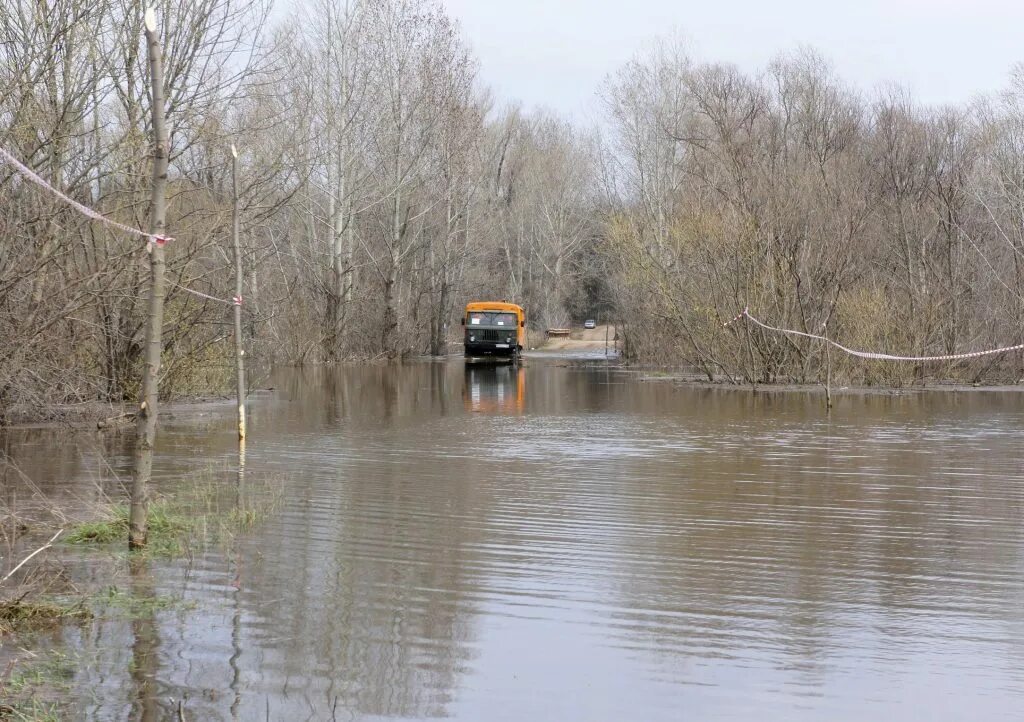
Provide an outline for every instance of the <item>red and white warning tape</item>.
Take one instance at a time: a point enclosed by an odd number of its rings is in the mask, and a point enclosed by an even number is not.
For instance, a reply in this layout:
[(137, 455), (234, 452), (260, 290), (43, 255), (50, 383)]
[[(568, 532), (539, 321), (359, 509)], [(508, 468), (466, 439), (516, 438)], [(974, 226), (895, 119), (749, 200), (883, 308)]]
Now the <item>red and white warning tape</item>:
[[(152, 234), (107, 218), (97, 211), (76, 201), (52, 186), (48, 182), (25, 165), (4, 148), (0, 146), (0, 157), (12, 165), (19, 174), (29, 181), (42, 188), (71, 206), (84, 216), (122, 231), (144, 238), (149, 242), (161, 246), (174, 238)], [(198, 297), (229, 305), (242, 306), (242, 300), (241, 296), (233, 296), (231, 300), (216, 297), (170, 282), (173, 286)]]
[(152, 243), (161, 246), (167, 241), (173, 239), (167, 236), (155, 235), (110, 219), (104, 216), (97, 211), (76, 201), (52, 186), (45, 180), (21, 162), (4, 148), (0, 147), (0, 157), (12, 165), (19, 174), (29, 181), (42, 188), (74, 208), (83, 215), (91, 219), (128, 233), (139, 236)]
[(1004, 353), (1019, 350), (1024, 350), (1024, 344), (1020, 344), (987, 350), (957, 354), (932, 356), (902, 356), (883, 353), (860, 351), (848, 348), (826, 337), (795, 330), (779, 328), (764, 323), (751, 315), (747, 308), (723, 326), (728, 326), (741, 318), (745, 318), (764, 329), (775, 332), (805, 337), (823, 341), (848, 354), (856, 357), (879, 360), (918, 362), (962, 360)]
[(227, 305), (238, 306), (242, 306), (242, 298), (239, 296), (232, 296), (231, 301), (210, 295), (204, 293), (181, 285), (170, 281), (171, 285), (195, 296)]
[(746, 308), (730, 320), (722, 325), (725, 327), (727, 327), (732, 324), (744, 317), (748, 315), (748, 309)]

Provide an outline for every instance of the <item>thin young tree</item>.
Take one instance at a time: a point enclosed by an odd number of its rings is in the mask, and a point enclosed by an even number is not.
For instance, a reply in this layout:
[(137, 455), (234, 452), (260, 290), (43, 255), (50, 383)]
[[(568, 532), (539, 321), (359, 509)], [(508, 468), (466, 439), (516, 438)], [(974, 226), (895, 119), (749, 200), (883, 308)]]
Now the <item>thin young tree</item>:
[(155, 13), (151, 7), (145, 14), (145, 35), (147, 43), (152, 89), (153, 161), (149, 249), (150, 259), (150, 285), (146, 334), (145, 364), (143, 370), (142, 399), (137, 417), (137, 433), (135, 448), (129, 524), (129, 549), (145, 548), (147, 540), (148, 486), (151, 476), (158, 417), (158, 380), (161, 364), (165, 285), (165, 259), (166, 191), (168, 164), (168, 140), (165, 122), (165, 105), (161, 48), (157, 28)]

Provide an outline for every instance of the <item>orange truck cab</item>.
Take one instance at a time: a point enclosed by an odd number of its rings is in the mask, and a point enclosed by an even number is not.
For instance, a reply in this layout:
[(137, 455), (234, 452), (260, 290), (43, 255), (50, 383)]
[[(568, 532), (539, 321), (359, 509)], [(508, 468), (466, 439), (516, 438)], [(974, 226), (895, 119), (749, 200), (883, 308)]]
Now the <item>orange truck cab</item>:
[(526, 343), (525, 312), (520, 306), (506, 302), (484, 301), (467, 303), (462, 321), (464, 327), (464, 347), (466, 357), (493, 356), (508, 357), (514, 360), (518, 359)]

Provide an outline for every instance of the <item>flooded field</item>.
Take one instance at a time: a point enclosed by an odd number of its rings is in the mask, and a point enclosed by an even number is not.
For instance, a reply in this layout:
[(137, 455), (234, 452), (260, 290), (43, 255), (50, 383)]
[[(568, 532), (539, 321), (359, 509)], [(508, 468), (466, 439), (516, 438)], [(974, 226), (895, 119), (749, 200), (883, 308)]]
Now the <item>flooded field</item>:
[[(145, 597), (174, 600), (124, 618), (70, 625), (47, 640), (68, 658), (67, 689), (75, 719), (165, 719), (181, 700), (190, 720), (391, 720), (435, 718), (466, 720), (904, 720), (1021, 719), (1024, 700), (1024, 394), (983, 392), (840, 396), (830, 418), (819, 395), (689, 388), (639, 380), (633, 374), (550, 359), (531, 359), (520, 369), (449, 362), (280, 373), (273, 393), (255, 397), (241, 486), (231, 407), (163, 420), (155, 469), (158, 489), (169, 493), (191, 475), (207, 476), (220, 496), (275, 495), (274, 511), (227, 547), (211, 543), (179, 559), (151, 559), (119, 583)], [(130, 438), (23, 429), (1, 439), (10, 463), (4, 470), (2, 500), (9, 505), (56, 501), (70, 506), (117, 494), (130, 469)], [(84, 585), (100, 573), (91, 561), (71, 555), (71, 575)]]

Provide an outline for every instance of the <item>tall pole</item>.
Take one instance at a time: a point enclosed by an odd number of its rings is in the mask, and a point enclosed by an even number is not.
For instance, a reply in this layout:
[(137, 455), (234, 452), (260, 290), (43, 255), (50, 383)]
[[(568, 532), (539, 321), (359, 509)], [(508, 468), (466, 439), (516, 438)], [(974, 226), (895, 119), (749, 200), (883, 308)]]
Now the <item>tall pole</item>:
[(243, 275), (242, 258), (240, 244), (240, 223), (239, 200), (237, 173), (237, 150), (233, 144), (231, 147), (232, 157), (233, 226), (233, 253), (235, 268), (234, 324), (238, 417), (238, 435), (240, 441), (244, 441), (246, 433), (246, 412), (245, 408), (246, 388), (245, 378), (241, 307), (242, 301)]
[(826, 410), (831, 411), (833, 405), (831, 393), (831, 359), (829, 346), (826, 342), (826, 356), (827, 364), (826, 387)]
[(830, 345), (827, 340), (827, 320), (823, 326), (823, 332), (826, 336), (826, 340), (824, 342), (826, 357), (826, 384), (825, 388), (826, 396), (826, 409), (829, 413), (833, 407), (831, 392), (831, 364)]
[(137, 417), (137, 432), (134, 454), (134, 470), (131, 491), (129, 526), (129, 549), (145, 548), (147, 538), (147, 489), (151, 476), (158, 415), (158, 376), (161, 364), (162, 335), (165, 289), (165, 254), (164, 250), (168, 156), (169, 151), (165, 121), (165, 105), (161, 51), (153, 8), (148, 8), (145, 13), (144, 20), (150, 69), (153, 136), (153, 176), (148, 251), (150, 255), (150, 286), (145, 347), (145, 361), (142, 383), (142, 399)]

